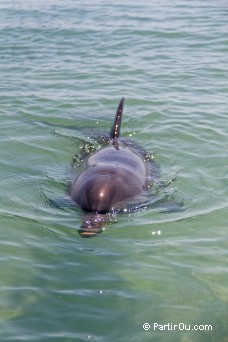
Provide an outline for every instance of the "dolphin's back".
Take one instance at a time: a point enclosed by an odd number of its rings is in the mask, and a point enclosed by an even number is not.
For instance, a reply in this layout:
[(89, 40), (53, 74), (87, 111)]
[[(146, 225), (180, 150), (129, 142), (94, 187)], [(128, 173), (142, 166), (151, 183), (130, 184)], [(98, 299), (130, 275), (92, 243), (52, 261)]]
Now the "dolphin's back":
[(139, 195), (144, 191), (147, 174), (146, 166), (143, 157), (127, 146), (118, 140), (120, 134), (120, 130), (124, 103), (124, 98), (122, 98), (119, 104), (110, 133), (110, 145), (103, 148), (88, 157), (84, 164), (84, 170), (78, 175), (73, 183), (70, 194), (73, 200), (85, 211), (100, 213), (107, 213), (120, 202), (130, 200)]

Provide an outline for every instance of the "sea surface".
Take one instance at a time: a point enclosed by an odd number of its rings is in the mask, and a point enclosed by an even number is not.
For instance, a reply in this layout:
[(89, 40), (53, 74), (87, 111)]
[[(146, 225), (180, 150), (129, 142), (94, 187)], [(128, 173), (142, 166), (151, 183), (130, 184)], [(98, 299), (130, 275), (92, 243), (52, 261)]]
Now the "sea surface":
[[(103, 0), (80, 1), (28, 0), (0, 0), (0, 338), (1, 342), (10, 341), (75, 342), (79, 341), (120, 342), (124, 341), (183, 342), (228, 342), (228, 60), (228, 1), (196, 0), (113, 1)], [(79, 156), (83, 143), (94, 144), (95, 136), (109, 131), (118, 103), (123, 95), (125, 100), (122, 134), (123, 138), (130, 138), (147, 150), (161, 166), (161, 182), (168, 185), (157, 191), (157, 196), (170, 197), (177, 205), (175, 210), (166, 210), (166, 204), (132, 212), (118, 213), (97, 238), (82, 239), (78, 233), (83, 214), (79, 207), (51, 205), (66, 198), (73, 156)]]

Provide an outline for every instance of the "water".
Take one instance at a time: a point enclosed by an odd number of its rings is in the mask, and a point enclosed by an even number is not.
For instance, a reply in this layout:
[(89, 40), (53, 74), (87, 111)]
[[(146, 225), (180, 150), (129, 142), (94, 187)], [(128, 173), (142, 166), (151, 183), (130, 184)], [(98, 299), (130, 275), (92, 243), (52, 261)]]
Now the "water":
[[(228, 131), (227, 110), (228, 72), (227, 52), (228, 10), (226, 1), (121, 1), (110, 2), (101, 0), (87, 1), (11, 1), (1, 0), (0, 5), (0, 101), (1, 105), (0, 194), (0, 329), (1, 341), (198, 341), (228, 341), (227, 315), (228, 311), (227, 263), (228, 181)], [(167, 181), (178, 174), (177, 180), (167, 188), (177, 201), (183, 201), (185, 211), (166, 214), (154, 209), (119, 216), (96, 239), (81, 239), (77, 232), (82, 216), (81, 209), (68, 207), (61, 209), (49, 206), (48, 199), (56, 200), (65, 196), (72, 158), (78, 151), (82, 140), (90, 141), (94, 132), (109, 131), (119, 98), (126, 97), (122, 133), (124, 137), (133, 136), (135, 140), (155, 155), (155, 160), (161, 164), (163, 181)], [(150, 323), (150, 330), (143, 330), (143, 323)], [(194, 325), (200, 325), (199, 330), (192, 330)], [(154, 329), (154, 323), (158, 323), (160, 328)], [(206, 324), (212, 326), (212, 330), (207, 330)], [(171, 330), (175, 323), (178, 328)]]

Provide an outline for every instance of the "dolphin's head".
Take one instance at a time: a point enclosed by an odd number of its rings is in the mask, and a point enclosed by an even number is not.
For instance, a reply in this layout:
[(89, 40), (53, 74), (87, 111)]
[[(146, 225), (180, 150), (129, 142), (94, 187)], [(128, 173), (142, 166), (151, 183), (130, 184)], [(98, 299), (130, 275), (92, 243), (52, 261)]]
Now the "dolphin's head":
[(119, 197), (122, 198), (121, 191), (116, 183), (116, 178), (114, 175), (116, 172), (115, 168), (111, 168), (95, 166), (90, 168), (83, 172), (77, 180), (71, 192), (71, 196), (74, 201), (79, 204), (82, 209), (87, 212), (91, 212), (103, 214), (109, 212), (112, 208), (113, 204), (119, 200)]

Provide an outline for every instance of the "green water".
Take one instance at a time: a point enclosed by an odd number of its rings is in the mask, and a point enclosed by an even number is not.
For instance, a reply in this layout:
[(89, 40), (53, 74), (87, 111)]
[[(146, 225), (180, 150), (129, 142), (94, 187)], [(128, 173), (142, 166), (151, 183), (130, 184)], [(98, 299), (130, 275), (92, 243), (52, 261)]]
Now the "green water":
[[(4, 1), (0, 1), (0, 131), (0, 319), (0, 341), (140, 341), (221, 342), (228, 341), (228, 254), (227, 249), (228, 209), (228, 122), (227, 118), (228, 68), (228, 9), (226, 1), (131, 1), (111, 2), (99, 0), (89, 1)], [(178, 175), (176, 181), (165, 190), (177, 200), (184, 203), (184, 211), (165, 213), (157, 208), (117, 216), (96, 239), (81, 239), (77, 232), (83, 215), (80, 208), (56, 208), (49, 205), (48, 198), (54, 201), (66, 195), (72, 157), (78, 152), (82, 141), (90, 141), (95, 132), (109, 131), (119, 98), (126, 97), (122, 133), (125, 138), (131, 136), (150, 153), (154, 153), (156, 161), (161, 164), (161, 180), (167, 181)], [(143, 330), (143, 323), (150, 323), (150, 330)]]

